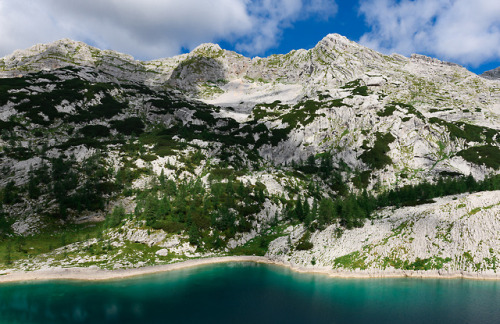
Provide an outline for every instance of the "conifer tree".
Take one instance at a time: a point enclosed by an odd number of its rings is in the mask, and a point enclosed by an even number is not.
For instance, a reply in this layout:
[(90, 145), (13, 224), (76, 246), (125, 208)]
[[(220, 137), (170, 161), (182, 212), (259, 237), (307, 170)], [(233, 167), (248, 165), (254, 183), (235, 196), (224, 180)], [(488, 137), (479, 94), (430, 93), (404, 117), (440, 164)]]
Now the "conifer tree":
[(310, 206), (307, 198), (304, 199), (303, 207), (304, 215), (304, 220), (310, 213)]
[(34, 167), (30, 166), (29, 176), (28, 187), (28, 194), (29, 198), (33, 199), (37, 199), (40, 195), (39, 181), (35, 177), (34, 173), (33, 168)]
[(332, 200), (328, 198), (323, 198), (320, 202), (320, 204), (318, 210), (318, 224), (320, 229), (324, 228), (327, 224), (331, 224), (336, 217), (335, 208), (334, 204)]
[(0, 238), (1, 238), (12, 232), (11, 225), (11, 223), (7, 220), (7, 216), (3, 209), (3, 207), (1, 203), (0, 204)]
[(316, 166), (315, 165), (315, 157), (312, 153), (311, 155), (309, 155), (306, 161), (307, 165), (307, 166), (312, 167)]
[(18, 194), (16, 186), (14, 181), (9, 181), (3, 191), (3, 203), (7, 205), (12, 204), (16, 202), (18, 198)]
[(320, 167), (320, 174), (323, 179), (325, 179), (329, 178), (333, 169), (332, 158), (331, 154), (330, 152), (326, 152), (321, 156)]
[(302, 204), (300, 194), (297, 198), (295, 208), (295, 215), (300, 221), (304, 221), (305, 216), (303, 206)]
[(6, 253), (5, 260), (7, 265), (10, 265), (12, 262), (12, 258), (11, 254), (12, 250), (11, 243), (9, 240), (7, 243), (6, 249)]
[(243, 182), (240, 181), (237, 189), (237, 195), (241, 198), (245, 198), (246, 194), (245, 193), (245, 187), (243, 183)]
[(163, 167), (162, 169), (159, 177), (159, 183), (162, 190), (164, 190), (166, 186), (166, 181)]

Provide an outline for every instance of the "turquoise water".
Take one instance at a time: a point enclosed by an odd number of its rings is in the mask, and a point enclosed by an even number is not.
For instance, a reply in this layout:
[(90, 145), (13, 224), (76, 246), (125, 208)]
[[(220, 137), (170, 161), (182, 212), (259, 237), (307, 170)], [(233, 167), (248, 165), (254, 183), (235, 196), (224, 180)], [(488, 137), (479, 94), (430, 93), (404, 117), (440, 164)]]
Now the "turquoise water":
[(96, 283), (51, 281), (0, 285), (0, 323), (225, 323), (500, 323), (500, 282), (494, 281), (410, 279), (334, 279), (320, 275), (294, 273), (285, 268), (249, 263), (232, 263), (228, 264), (211, 265), (130, 279)]

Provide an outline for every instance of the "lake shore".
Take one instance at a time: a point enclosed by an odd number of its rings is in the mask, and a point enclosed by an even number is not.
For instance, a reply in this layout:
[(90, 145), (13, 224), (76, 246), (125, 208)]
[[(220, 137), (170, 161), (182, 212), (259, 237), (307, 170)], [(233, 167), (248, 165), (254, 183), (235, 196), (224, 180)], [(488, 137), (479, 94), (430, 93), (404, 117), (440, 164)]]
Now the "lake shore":
[(459, 279), (490, 280), (500, 280), (500, 273), (488, 272), (477, 273), (473, 272), (459, 271), (452, 272), (437, 270), (419, 271), (390, 269), (392, 270), (335, 270), (324, 268), (304, 267), (300, 267), (273, 260), (266, 257), (254, 256), (226, 256), (222, 257), (218, 257), (195, 259), (170, 264), (128, 269), (106, 270), (93, 267), (89, 268), (50, 268), (32, 271), (16, 271), (0, 274), (0, 283), (45, 280), (67, 280), (90, 281), (98, 281), (128, 278), (177, 270), (199, 266), (222, 263), (241, 262), (254, 262), (286, 267), (296, 272), (305, 273), (311, 273), (327, 275), (331, 277), (352, 279), (373, 278), (401, 278), (405, 277), (420, 278)]

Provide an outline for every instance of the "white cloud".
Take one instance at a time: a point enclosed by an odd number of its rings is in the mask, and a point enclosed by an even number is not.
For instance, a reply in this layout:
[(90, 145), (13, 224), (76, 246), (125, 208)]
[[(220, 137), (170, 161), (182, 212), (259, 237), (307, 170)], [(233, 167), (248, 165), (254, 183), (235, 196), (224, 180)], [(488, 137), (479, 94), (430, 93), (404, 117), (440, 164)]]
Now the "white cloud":
[(294, 22), (298, 20), (308, 19), (313, 15), (321, 19), (327, 19), (335, 15), (337, 11), (337, 7), (335, 1), (331, 0), (257, 0), (250, 3), (249, 10), (252, 20), (252, 25), (253, 31), (246, 36), (246, 41), (237, 43), (236, 49), (243, 51), (259, 53), (273, 47), (277, 42), (281, 35), (282, 29), (288, 27)]
[(224, 40), (236, 44), (237, 48), (251, 54), (259, 54), (275, 45), (279, 40), (283, 29), (297, 21), (314, 16), (319, 19), (329, 18), (337, 12), (334, 0), (139, 0), (0, 0), (0, 56), (6, 55), (16, 49), (28, 47), (36, 43), (44, 43), (66, 37), (91, 43), (99, 47), (113, 49), (131, 54), (141, 58), (157, 58), (178, 54), (183, 47), (191, 49), (203, 42), (210, 42)]
[(360, 42), (369, 47), (374, 48), (386, 53), (394, 52), (406, 55), (413, 53), (424, 53), (463, 64), (476, 66), (487, 61), (500, 59), (500, 0), (403, 0), (399, 1), (389, 0), (361, 0), (360, 13), (365, 16), (366, 23), (373, 29), (361, 37)]

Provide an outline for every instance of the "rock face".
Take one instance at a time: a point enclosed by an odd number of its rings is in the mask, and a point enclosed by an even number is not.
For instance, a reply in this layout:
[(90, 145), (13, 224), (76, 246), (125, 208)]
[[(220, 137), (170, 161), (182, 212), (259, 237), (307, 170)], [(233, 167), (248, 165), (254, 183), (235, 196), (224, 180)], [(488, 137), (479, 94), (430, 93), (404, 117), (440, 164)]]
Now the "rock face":
[[(398, 55), (387, 56), (355, 43), (337, 34), (329, 34), (311, 50), (298, 50), (282, 55), (250, 59), (212, 44), (203, 44), (188, 54), (145, 62), (135, 60), (132, 56), (106, 50), (100, 50), (82, 43), (66, 39), (17, 51), (10, 55), (0, 59), (0, 77), (16, 77), (38, 72), (57, 75), (61, 80), (76, 77), (92, 83), (101, 82), (119, 85), (136, 84), (179, 96), (183, 100), (201, 100), (208, 104), (223, 107), (217, 113), (219, 117), (228, 117), (243, 124), (252, 120), (262, 123), (270, 130), (288, 129), (286, 138), (258, 145), (259, 155), (279, 164), (304, 161), (311, 155), (331, 150), (338, 161), (347, 162), (351, 169), (363, 169), (367, 167), (359, 159), (363, 151), (375, 143), (375, 133), (391, 134), (396, 138), (389, 146), (388, 154), (394, 165), (384, 170), (376, 171), (377, 179), (387, 182), (395, 181), (403, 170), (409, 170), (418, 179), (428, 179), (440, 172), (456, 172), (482, 178), (489, 172), (480, 164), (473, 164), (456, 154), (478, 144), (497, 143), (500, 126), (500, 86), (498, 82), (481, 78), (458, 65), (415, 54), (408, 58)], [(178, 121), (201, 125), (205, 122), (192, 117), (192, 110), (181, 109), (173, 114), (149, 116), (149, 120), (157, 118), (167, 123)], [(111, 96), (120, 96), (129, 102), (129, 107), (143, 105), (147, 115), (156, 109), (153, 101), (145, 97), (124, 95), (118, 85)], [(76, 109), (98, 103), (102, 98), (96, 97), (94, 102), (80, 102), (62, 101), (56, 107), (61, 114), (73, 114)], [(7, 101), (0, 108), (0, 119), (6, 122), (16, 114), (15, 103)], [(295, 111), (302, 109), (306, 113), (312, 113), (307, 105), (308, 99), (319, 103), (311, 118), (302, 120)], [(32, 84), (31, 89), (10, 90), (38, 93), (52, 90)], [(463, 122), (474, 125), (474, 132), (481, 132), (485, 135), (472, 136)], [(71, 76), (64, 67), (80, 69)], [(491, 79), (497, 72), (486, 73)], [(460, 130), (450, 132), (456, 125)]]
[[(338, 224), (312, 234), (313, 251), (299, 252), (292, 248), (304, 235), (304, 225), (290, 227), (285, 216), (298, 197), (308, 199), (309, 207), (323, 198), (368, 193), (375, 195), (404, 186), (470, 175), (478, 181), (496, 175), (500, 169), (500, 81), (478, 76), (458, 65), (419, 55), (408, 58), (396, 54), (388, 56), (357, 44), (338, 34), (330, 34), (309, 50), (296, 50), (287, 54), (251, 59), (213, 44), (203, 44), (187, 54), (144, 62), (125, 54), (99, 49), (67, 39), (18, 51), (0, 59), (0, 182), (4, 203), (0, 215), (16, 234), (35, 234), (51, 223), (43, 215), (64, 214), (63, 222), (104, 219), (113, 205), (126, 205), (127, 213), (133, 214), (142, 191), (156, 187), (159, 178), (179, 184), (192, 181), (206, 189), (218, 181), (225, 186), (229, 179), (257, 191), (239, 203), (247, 204), (244, 217), (234, 223), (239, 232), (225, 232), (214, 236), (214, 228), (204, 229), (217, 245), (224, 244), (217, 252), (250, 244), (271, 227), (281, 226), (289, 229), (270, 244), (269, 257), (305, 267), (314, 260), (318, 267), (347, 267), (346, 258), (368, 269), (408, 267), (430, 263), (435, 268), (445, 263), (450, 271), (478, 266), (480, 271), (493, 269), (488, 260), (498, 255), (498, 209), (494, 198), (499, 192), (442, 199), (431, 205), (382, 211), (379, 218), (359, 229), (340, 233)], [(180, 235), (160, 231), (150, 234), (150, 227), (122, 229), (127, 235), (107, 235), (118, 244), (140, 244), (146, 246), (152, 258), (195, 255), (196, 241), (169, 219), (160, 225)], [(78, 207), (61, 208), (69, 198), (79, 200)], [(237, 204), (224, 212), (224, 217), (236, 217)], [(108, 190), (95, 196), (91, 190)], [(214, 214), (210, 222), (223, 218)]]
[(380, 211), (374, 220), (360, 229), (346, 230), (340, 236), (336, 234), (337, 226), (332, 226), (321, 232), (314, 233), (310, 239), (314, 246), (310, 251), (294, 251), (294, 246), (305, 231), (300, 227), (292, 230), (288, 237), (283, 237), (272, 242), (269, 248), (268, 256), (272, 259), (297, 267), (352, 270), (381, 271), (438, 269), (442, 274), (460, 271), (475, 272), (496, 273), (500, 243), (500, 191), (494, 191), (439, 199), (433, 204), (398, 209), (394, 211), (389, 209)]
[(484, 72), (485, 73), (481, 74), (482, 77), (493, 80), (499, 80), (500, 78), (500, 67), (498, 67), (498, 68)]

